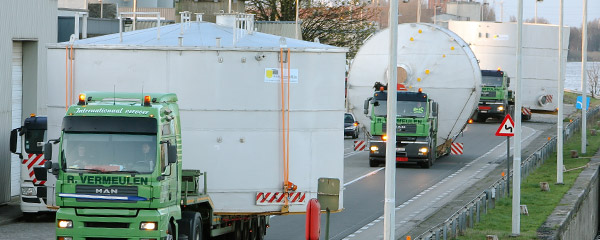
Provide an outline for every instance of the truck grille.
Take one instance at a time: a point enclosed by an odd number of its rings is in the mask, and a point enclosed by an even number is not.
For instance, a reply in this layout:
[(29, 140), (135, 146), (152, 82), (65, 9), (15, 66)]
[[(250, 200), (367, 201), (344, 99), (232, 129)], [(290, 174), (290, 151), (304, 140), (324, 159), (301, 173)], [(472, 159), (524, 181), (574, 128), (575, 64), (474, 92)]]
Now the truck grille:
[[(122, 196), (138, 196), (138, 186), (112, 186), (106, 187), (99, 185), (77, 185), (74, 193), (83, 194), (95, 195)], [(130, 203), (133, 201), (115, 200), (91, 199), (86, 199), (78, 198), (77, 201), (80, 202), (117, 202)]]
[(90, 228), (129, 228), (129, 223), (110, 222), (84, 222), (84, 226)]
[(397, 126), (397, 132), (400, 133), (416, 133), (417, 129), (417, 128), (416, 124), (402, 124)]
[(482, 97), (496, 97), (496, 91), (483, 91), (481, 94)]

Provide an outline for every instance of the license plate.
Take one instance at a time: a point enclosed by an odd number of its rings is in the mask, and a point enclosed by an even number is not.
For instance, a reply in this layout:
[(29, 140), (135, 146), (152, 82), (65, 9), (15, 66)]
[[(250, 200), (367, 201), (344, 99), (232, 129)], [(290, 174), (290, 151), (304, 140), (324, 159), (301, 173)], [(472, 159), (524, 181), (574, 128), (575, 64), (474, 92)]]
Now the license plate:
[(396, 157), (396, 161), (399, 162), (407, 162), (408, 160), (408, 158), (406, 157)]
[(405, 148), (396, 148), (396, 152), (404, 152), (405, 150)]
[(485, 110), (483, 110), (479, 112), (483, 113), (487, 113), (489, 111)]

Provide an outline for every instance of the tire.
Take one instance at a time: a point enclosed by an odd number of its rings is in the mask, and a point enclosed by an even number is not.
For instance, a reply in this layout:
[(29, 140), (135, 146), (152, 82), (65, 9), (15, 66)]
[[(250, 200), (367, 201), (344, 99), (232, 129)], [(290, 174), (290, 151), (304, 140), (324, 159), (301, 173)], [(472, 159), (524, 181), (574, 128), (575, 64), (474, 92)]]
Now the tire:
[(264, 236), (266, 235), (266, 224), (263, 216), (260, 216), (258, 222), (259, 223), (257, 227), (257, 236), (256, 240), (264, 240)]
[(174, 228), (175, 229), (172, 222), (168, 225), (166, 240), (176, 240), (174, 232)]
[(379, 166), (378, 162), (372, 159), (369, 159), (369, 166), (372, 167), (377, 167)]
[(192, 211), (183, 211), (182, 214), (182, 220), (178, 221), (179, 229), (179, 234), (187, 236), (189, 240), (201, 240), (205, 238), (202, 226), (202, 221), (200, 213)]
[(476, 117), (474, 120), (477, 122), (481, 123), (485, 123), (486, 119), (487, 119), (487, 115), (482, 114), (478, 113), (477, 112)]

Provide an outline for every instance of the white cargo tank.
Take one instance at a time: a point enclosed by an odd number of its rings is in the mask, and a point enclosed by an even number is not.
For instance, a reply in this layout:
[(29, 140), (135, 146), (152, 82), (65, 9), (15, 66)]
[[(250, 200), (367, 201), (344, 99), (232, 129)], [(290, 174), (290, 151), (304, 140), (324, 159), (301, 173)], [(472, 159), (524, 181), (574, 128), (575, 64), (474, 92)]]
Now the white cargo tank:
[[(340, 179), (339, 210), (343, 209), (343, 131), (345, 59), (346, 49), (255, 32), (251, 31), (251, 21), (236, 26), (249, 26), (243, 29), (203, 22), (189, 22), (160, 27), (160, 34), (155, 28), (123, 33), (122, 39), (116, 34), (74, 41), (73, 84), (69, 80), (71, 73), (65, 74), (65, 61), (70, 66), (65, 49), (72, 44), (61, 43), (48, 46), (48, 138), (58, 138), (66, 102), (75, 103), (78, 93), (85, 91), (150, 92), (177, 93), (181, 117), (183, 160), (183, 169), (197, 169), (208, 174), (207, 189), (215, 213), (228, 214), (281, 214), (283, 202), (280, 197), (273, 202), (257, 203), (258, 192), (270, 193), (282, 191), (284, 178), (283, 166), (280, 69), (283, 64), (286, 82), (288, 63), (291, 70), (289, 128), (289, 180), (299, 188), (295, 192), (303, 193), (288, 206), (291, 213), (304, 213), (309, 199), (316, 198), (319, 178)], [(292, 49), (288, 57), (286, 48)], [(282, 58), (280, 48), (285, 48)]]
[[(551, 111), (556, 111), (557, 106), (556, 97), (558, 93), (558, 35), (558, 25), (524, 23), (523, 28), (522, 70), (523, 86), (521, 95), (523, 106), (534, 110)], [(488, 70), (501, 69), (512, 79), (509, 89), (515, 91), (516, 83), (516, 69), (517, 23), (509, 23), (480, 22), (464, 21), (449, 21), (449, 28), (467, 42), (477, 57), (481, 69)], [(568, 27), (564, 27), (563, 34), (563, 75), (565, 72), (570, 31)]]
[[(404, 85), (410, 91), (416, 91), (421, 87), (423, 92), (428, 94), (430, 98), (439, 103), (438, 146), (452, 139), (461, 132), (478, 103), (480, 95), (481, 75), (477, 60), (467, 44), (453, 32), (435, 25), (423, 23), (398, 24), (398, 82)], [(389, 49), (389, 29), (385, 29), (368, 39), (358, 52), (350, 68), (348, 80), (348, 87), (347, 108), (354, 113), (362, 124), (368, 129), (370, 120), (363, 112), (364, 101), (368, 98), (373, 96), (375, 82), (388, 83), (387, 76)]]

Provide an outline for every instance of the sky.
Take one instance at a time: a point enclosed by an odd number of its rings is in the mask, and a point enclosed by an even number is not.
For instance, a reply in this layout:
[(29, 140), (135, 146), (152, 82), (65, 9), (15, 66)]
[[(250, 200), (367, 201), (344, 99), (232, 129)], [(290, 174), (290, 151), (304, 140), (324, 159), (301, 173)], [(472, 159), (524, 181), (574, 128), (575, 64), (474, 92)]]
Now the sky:
[[(564, 0), (564, 16), (563, 20), (565, 25), (572, 26), (581, 27), (583, 12), (583, 0)], [(538, 2), (538, 17), (547, 19), (552, 24), (559, 24), (559, 10), (560, 0), (545, 0), (542, 2)], [(518, 11), (518, 0), (486, 0), (495, 11), (496, 15), (496, 20), (500, 22), (501, 12), (500, 2), (503, 1), (504, 17), (504, 21), (509, 21), (511, 15), (517, 17)], [(600, 19), (600, 0), (588, 0), (588, 22), (596, 19)], [(535, 0), (523, 0), (523, 19), (533, 19), (535, 14)], [(483, 0), (475, 0), (480, 2)]]

